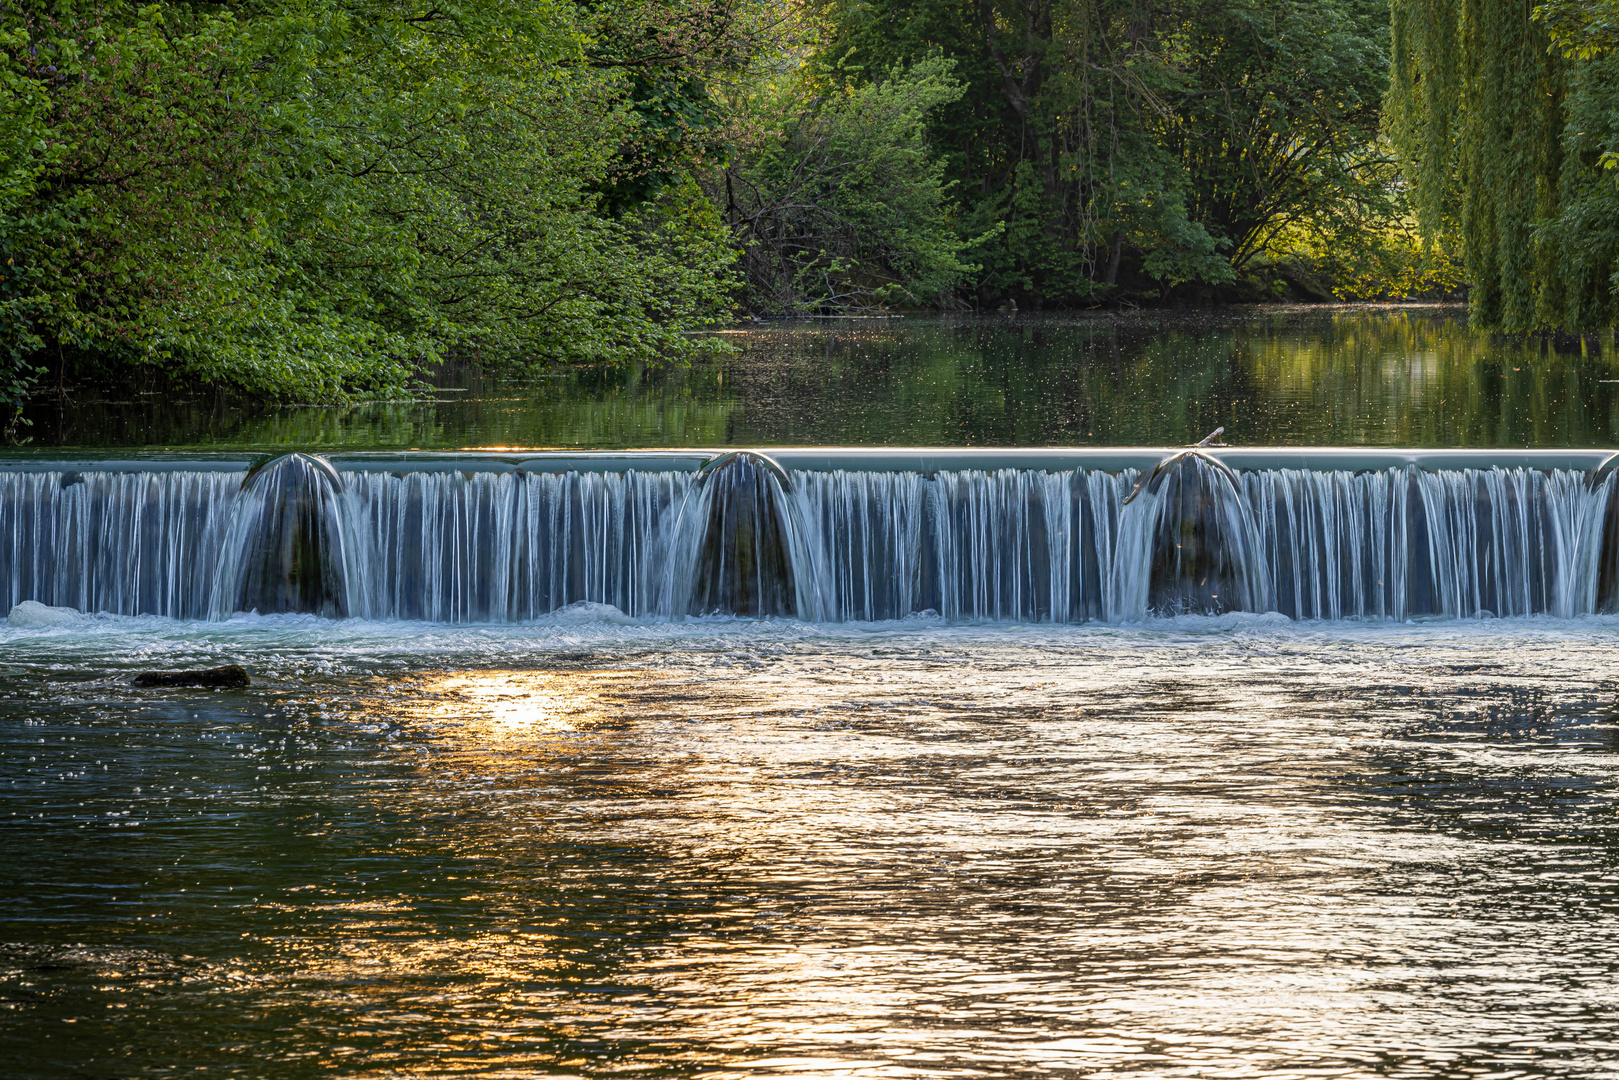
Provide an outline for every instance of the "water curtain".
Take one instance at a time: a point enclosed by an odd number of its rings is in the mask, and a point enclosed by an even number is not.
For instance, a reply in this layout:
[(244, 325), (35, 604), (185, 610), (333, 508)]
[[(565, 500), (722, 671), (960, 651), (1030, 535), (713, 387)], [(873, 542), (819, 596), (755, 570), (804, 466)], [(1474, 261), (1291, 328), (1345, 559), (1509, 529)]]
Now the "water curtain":
[(1236, 468), (1198, 449), (1137, 468), (947, 468), (918, 451), (912, 468), (788, 467), (756, 452), (677, 462), (651, 454), (618, 463), (566, 456), (460, 467), (456, 460), (331, 463), (303, 454), (282, 457), (246, 475), (237, 467), (53, 467), (0, 471), (0, 600), (185, 619), (222, 618), (246, 611), (469, 623), (527, 621), (579, 602), (609, 604), (638, 619), (728, 615), (834, 622), (894, 619), (931, 611), (947, 621), (1114, 622), (1185, 613), (1272, 611), (1307, 620), (1619, 613), (1619, 475), (1613, 468), (1479, 467)]
[(359, 581), (352, 563), (355, 546), (348, 537), (350, 518), (342, 502), (342, 481), (327, 461), (297, 452), (274, 460), (248, 474), (234, 502), (209, 609), (215, 619), (250, 610), (261, 614), (308, 613), (337, 618), (365, 611), (363, 598), (354, 593)]

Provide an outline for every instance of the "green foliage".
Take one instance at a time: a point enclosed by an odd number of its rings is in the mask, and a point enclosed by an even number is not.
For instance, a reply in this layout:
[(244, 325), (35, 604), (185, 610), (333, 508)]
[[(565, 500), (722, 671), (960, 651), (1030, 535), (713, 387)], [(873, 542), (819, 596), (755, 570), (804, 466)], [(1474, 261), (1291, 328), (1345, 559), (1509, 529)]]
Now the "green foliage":
[(1548, 3), (1536, 13), (1549, 27), (1554, 43), (1549, 65), (1561, 61), (1565, 91), (1555, 214), (1548, 214), (1535, 233), (1542, 252), (1542, 274), (1556, 279), (1555, 287), (1542, 289), (1541, 315), (1544, 322), (1578, 332), (1619, 322), (1619, 171), (1619, 45), (1619, 4), (1604, 0), (1573, 4), (1565, 2)]
[[(1390, 33), (1381, 0), (825, 0), (808, 10), (782, 0), (457, 0), (425, 7), (400, 1), (20, 0), (0, 6), (0, 427), (47, 365), (97, 378), (137, 365), (283, 400), (399, 395), (430, 365), (454, 359), (510, 371), (548, 363), (640, 365), (723, 347), (690, 331), (725, 316), (734, 302), (773, 312), (1017, 298), (1034, 306), (1153, 300), (1183, 285), (1218, 286), (1278, 258), (1314, 267), (1354, 295), (1396, 295), (1449, 282), (1446, 239), (1459, 232), (1480, 320), (1509, 327), (1610, 322), (1619, 227), (1617, 0), (1552, 0), (1535, 21), (1506, 0), (1396, 0), (1388, 130), (1413, 179), (1407, 190), (1378, 134)], [(1413, 212), (1430, 246), (1412, 239)]]
[(1619, 268), (1619, 201), (1609, 167), (1619, 149), (1619, 61), (1614, 58), (1616, 6), (1611, 0), (1555, 0), (1536, 9), (1505, 0), (1395, 0), (1393, 74), (1388, 103), (1388, 127), (1412, 182), (1413, 204), (1429, 237), (1458, 234), (1470, 290), (1472, 318), (1480, 326), (1514, 332), (1556, 329), (1583, 333), (1615, 322), (1615, 270)]
[(1386, 15), (1381, 0), (1222, 0), (1147, 4), (1138, 0), (827, 0), (828, 55), (855, 54), (878, 68), (935, 55), (951, 59), (968, 92), (940, 110), (928, 131), (965, 206), (961, 229), (969, 237), (1002, 225), (1000, 238), (974, 251), (983, 301), (1011, 293), (1039, 303), (1087, 303), (1120, 291), (1145, 299), (1183, 282), (1225, 283), (1291, 222), (1328, 211), (1367, 183), (1360, 174), (1377, 165), (1378, 105), (1386, 77)]
[(1293, 217), (1271, 235), (1263, 253), (1253, 261), (1253, 274), (1263, 279), (1289, 267), (1309, 275), (1309, 280), (1294, 279), (1294, 283), (1346, 301), (1453, 298), (1462, 288), (1464, 279), (1452, 235), (1427, 236), (1412, 209), (1408, 187), (1385, 147), (1377, 146), (1353, 173), (1341, 178), (1334, 199)]
[(932, 58), (907, 69), (896, 68), (877, 82), (852, 81), (843, 70), (802, 69), (778, 85), (767, 87), (751, 107), (784, 117), (782, 129), (744, 149), (710, 181), (711, 197), (720, 205), (742, 251), (750, 307), (763, 311), (837, 310), (891, 303), (919, 304), (941, 299), (973, 268), (962, 260), (967, 243), (958, 234), (942, 163), (930, 152), (924, 132), (928, 114), (960, 97), (963, 87), (950, 77), (950, 63)]
[(1166, 69), (1160, 98), (1169, 108), (1147, 112), (1144, 118), (1157, 143), (1167, 148), (1185, 173), (1189, 216), (1228, 244), (1233, 267), (1240, 268), (1266, 247), (1277, 232), (1317, 214), (1339, 214), (1346, 205), (1365, 211), (1380, 200), (1387, 185), (1386, 157), (1376, 143), (1387, 68), (1386, 7), (1382, 0), (1268, 0), (1207, 0), (1180, 6), (1158, 16), (1159, 59)]
[(1274, 238), (1263, 260), (1255, 260), (1253, 273), (1262, 278), (1281, 279), (1278, 295), (1287, 295), (1289, 270), (1309, 274), (1322, 290), (1343, 301), (1396, 301), (1418, 299), (1448, 299), (1460, 292), (1465, 279), (1459, 262), (1447, 248), (1424, 241), (1414, 218), (1390, 222), (1380, 217), (1372, 222), (1341, 219), (1308, 222), (1283, 231)]
[(27, 45), (27, 37), (10, 27), (0, 26), (0, 131), (0, 435), (7, 441), (15, 440), (23, 402), (36, 376), (43, 370), (37, 359), (45, 344), (34, 316), (40, 304), (41, 273), (25, 259), (20, 266), (5, 223), (14, 220), (34, 189), (43, 166), (51, 158), (47, 121), (49, 98), (46, 89), (9, 61), (13, 53)]
[(684, 332), (720, 311), (731, 254), (722, 225), (678, 175), (603, 214), (599, 192), (610, 189), (640, 132), (629, 90), (635, 71), (591, 64), (577, 11), (560, 3), (475, 0), (426, 10), (386, 0), (318, 4), (305, 0), (262, 10), (155, 4), (135, 10), (43, 4), (5, 10), (4, 63), (8, 111), (0, 117), (0, 199), (6, 200), (0, 243), (11, 262), (3, 301), (16, 395), (33, 356), (60, 352), (92, 370), (139, 363), (272, 396), (322, 399), (400, 389), (425, 365), (455, 356), (511, 368), (558, 360), (611, 363), (689, 353), (694, 346)]

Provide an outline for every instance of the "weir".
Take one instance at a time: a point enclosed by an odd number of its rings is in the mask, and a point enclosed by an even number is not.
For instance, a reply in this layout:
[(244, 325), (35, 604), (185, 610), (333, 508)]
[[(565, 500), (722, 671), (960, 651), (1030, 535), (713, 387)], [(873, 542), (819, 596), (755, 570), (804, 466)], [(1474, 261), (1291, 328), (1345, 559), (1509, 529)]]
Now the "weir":
[(0, 459), (0, 604), (36, 601), (91, 612), (215, 620), (246, 611), (470, 623), (532, 620), (576, 602), (609, 604), (636, 618), (791, 617), (820, 622), (894, 619), (931, 611), (949, 621), (1118, 622), (1170, 614), (1251, 611), (1322, 620), (1558, 616), (1619, 612), (1619, 474), (1606, 451), (1412, 451), (1340, 449), (1133, 448), (1096, 450), (774, 449), (769, 451), (501, 452), (287, 455), (274, 459), (200, 455)]

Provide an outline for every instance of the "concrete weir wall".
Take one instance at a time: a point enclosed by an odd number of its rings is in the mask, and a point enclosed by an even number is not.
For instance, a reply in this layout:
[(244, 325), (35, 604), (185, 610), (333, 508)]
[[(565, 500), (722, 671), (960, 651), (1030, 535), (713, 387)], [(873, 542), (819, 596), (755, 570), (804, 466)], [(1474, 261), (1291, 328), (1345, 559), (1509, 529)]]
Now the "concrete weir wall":
[[(1183, 447), (1063, 448), (894, 448), (786, 447), (754, 449), (788, 470), (882, 472), (995, 471), (1005, 469), (1045, 471), (1093, 470), (1098, 471), (1148, 470)], [(1599, 468), (1619, 451), (1608, 449), (1419, 449), (1339, 447), (1214, 447), (1206, 452), (1237, 470), (1371, 471), (1410, 467), (1434, 471), (1495, 468), (1587, 471)], [(737, 452), (735, 447), (707, 450), (500, 450), (333, 452), (320, 455), (339, 471), (611, 472), (642, 471), (696, 472), (716, 456)], [(101, 452), (41, 451), (0, 455), (0, 472), (84, 472), (247, 471), (281, 455), (148, 450), (116, 456)]]

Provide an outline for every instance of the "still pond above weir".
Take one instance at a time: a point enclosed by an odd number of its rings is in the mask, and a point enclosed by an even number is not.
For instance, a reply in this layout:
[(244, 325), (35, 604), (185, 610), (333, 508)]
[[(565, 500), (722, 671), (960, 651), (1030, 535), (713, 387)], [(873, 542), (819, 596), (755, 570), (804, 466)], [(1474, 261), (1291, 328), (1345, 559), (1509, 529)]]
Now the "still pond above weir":
[(736, 354), (684, 368), (608, 372), (564, 369), (524, 383), (500, 382), (460, 369), (440, 373), (441, 388), (420, 401), (339, 408), (254, 408), (227, 398), (190, 398), (167, 389), (112, 397), (87, 391), (41, 400), (28, 412), (35, 447), (231, 447), (261, 450), (456, 448), (476, 446), (599, 448), (828, 445), (863, 446), (1160, 446), (1193, 443), (1221, 424), (1234, 444), (1252, 446), (1619, 447), (1619, 366), (1611, 348), (1500, 339), (1469, 331), (1461, 307), (1418, 307), (1252, 308), (1061, 317), (837, 320), (768, 324), (722, 332)]

